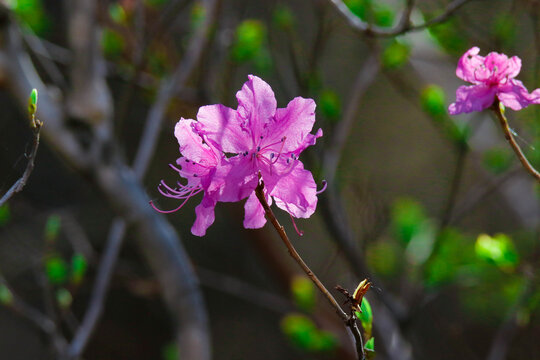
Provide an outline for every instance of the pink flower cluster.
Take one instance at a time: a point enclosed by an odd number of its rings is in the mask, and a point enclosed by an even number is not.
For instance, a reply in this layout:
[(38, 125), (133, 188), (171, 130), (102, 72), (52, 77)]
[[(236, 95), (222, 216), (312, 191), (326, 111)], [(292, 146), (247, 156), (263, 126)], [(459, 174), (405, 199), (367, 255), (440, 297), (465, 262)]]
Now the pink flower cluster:
[(470, 86), (460, 86), (456, 92), (456, 101), (450, 105), (448, 110), (451, 115), (483, 110), (490, 107), (494, 102), (496, 97), (503, 105), (514, 110), (520, 110), (531, 104), (540, 104), (540, 88), (529, 93), (521, 81), (515, 79), (521, 69), (521, 59), (515, 56), (509, 58), (504, 54), (493, 52), (484, 57), (478, 55), (480, 48), (472, 47), (460, 59), (457, 66), (456, 75), (463, 80), (474, 84)]
[(304, 169), (303, 163), (297, 159), (302, 151), (315, 143), (323, 134), (320, 128), (315, 135), (310, 133), (315, 121), (315, 101), (296, 96), (285, 108), (278, 108), (274, 94), (270, 86), (260, 78), (250, 75), (249, 79), (237, 93), (238, 106), (237, 110), (218, 104), (201, 107), (197, 115), (197, 121), (183, 118), (176, 124), (175, 135), (179, 143), (181, 156), (177, 161), (177, 166), (170, 165), (187, 181), (172, 188), (162, 181), (158, 187), (160, 194), (183, 201), (176, 210), (160, 212), (172, 212), (181, 208), (188, 199), (200, 192), (204, 193), (202, 201), (196, 208), (196, 220), (191, 230), (194, 235), (203, 236), (214, 221), (214, 208), (218, 202), (235, 202), (246, 198), (244, 224), (245, 228), (261, 228), (266, 222), (264, 211), (255, 194), (260, 175), (264, 181), (266, 198), (270, 205), (274, 200), (276, 205), (295, 217), (308, 218), (314, 213), (317, 203), (316, 184), (310, 171)]

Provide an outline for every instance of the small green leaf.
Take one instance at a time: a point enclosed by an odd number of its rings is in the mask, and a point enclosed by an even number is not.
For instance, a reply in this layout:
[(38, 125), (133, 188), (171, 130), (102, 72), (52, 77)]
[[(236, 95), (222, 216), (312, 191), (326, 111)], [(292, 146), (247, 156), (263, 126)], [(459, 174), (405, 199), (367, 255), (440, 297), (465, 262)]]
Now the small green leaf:
[(339, 96), (334, 90), (327, 89), (322, 90), (318, 100), (318, 106), (322, 114), (327, 118), (332, 121), (336, 121), (340, 118), (341, 114), (341, 100)]
[(504, 234), (498, 234), (493, 237), (486, 234), (479, 235), (475, 244), (475, 251), (478, 257), (493, 263), (503, 270), (514, 269), (518, 262), (518, 255), (514, 248), (513, 244), (508, 236)]
[(288, 30), (293, 28), (294, 24), (294, 15), (290, 8), (283, 4), (279, 4), (274, 8), (272, 19), (275, 26), (283, 30)]
[(371, 337), (365, 344), (364, 349), (365, 347), (365, 350), (374, 352), (375, 351), (374, 346), (374, 337)]
[(381, 27), (390, 27), (393, 25), (395, 17), (395, 11), (390, 7), (388, 5), (377, 2), (373, 5), (374, 20), (375, 24)]
[(393, 205), (391, 215), (393, 227), (398, 237), (404, 244), (408, 244), (414, 235), (418, 233), (421, 228), (423, 223), (426, 219), (423, 208), (416, 200), (409, 198), (398, 198)]
[(118, 3), (111, 3), (109, 6), (108, 10), (110, 18), (115, 22), (119, 24), (125, 25), (127, 22), (127, 16), (124, 7)]
[(446, 111), (447, 113), (445, 102), (446, 104), (445, 94), (444, 90), (438, 85), (430, 84), (423, 89), (420, 96), (422, 107), (430, 116), (435, 117), (446, 115)]
[(315, 305), (316, 299), (316, 294), (314, 285), (310, 279), (304, 276), (295, 276), (291, 282), (291, 290), (295, 304), (300, 308), (308, 312), (312, 311)]
[(232, 49), (232, 55), (234, 60), (238, 62), (243, 62), (253, 60), (257, 54), (261, 51), (266, 38), (266, 29), (264, 23), (258, 20), (248, 19), (239, 24), (236, 30), (235, 42)]
[(36, 89), (33, 89), (28, 99), (28, 112), (30, 116), (30, 117), (34, 116), (37, 110), (37, 107), (38, 93)]
[(4, 284), (0, 284), (0, 302), (2, 305), (6, 305), (8, 306), (12, 304), (13, 302), (13, 295), (9, 288), (5, 285)]
[(61, 257), (57, 256), (52, 256), (46, 260), (45, 266), (46, 272), (47, 277), (52, 284), (60, 284), (64, 283), (67, 277), (68, 272), (68, 268), (65, 262)]
[(384, 49), (382, 56), (382, 65), (387, 69), (395, 69), (400, 67), (404, 65), (408, 61), (410, 53), (410, 46), (400, 41), (394, 40), (391, 44)]
[(58, 304), (62, 309), (66, 309), (70, 307), (72, 303), (73, 299), (71, 294), (68, 290), (64, 288), (61, 288), (56, 291), (56, 299)]
[(44, 232), (46, 241), (50, 242), (54, 242), (58, 237), (61, 227), (61, 218), (57, 215), (53, 215), (49, 216), (45, 225), (45, 229)]
[(102, 32), (101, 45), (105, 55), (111, 58), (117, 57), (121, 55), (125, 48), (125, 43), (123, 37), (116, 31), (108, 28), (104, 28)]
[(362, 300), (361, 307), (361, 312), (358, 317), (361, 322), (363, 327), (365, 331), (367, 331), (371, 332), (372, 325), (373, 321), (373, 314), (371, 306), (369, 302), (365, 296)]
[(352, 13), (361, 19), (365, 21), (371, 5), (371, 1), (367, 0), (344, 0), (344, 2)]
[(1, 206), (0, 207), (0, 227), (4, 226), (9, 222), (11, 218), (11, 214), (9, 205), (10, 204), (6, 203)]
[(71, 265), (71, 281), (75, 284), (79, 284), (82, 280), (83, 279), (87, 269), (88, 264), (85, 258), (82, 254), (76, 254), (72, 256)]

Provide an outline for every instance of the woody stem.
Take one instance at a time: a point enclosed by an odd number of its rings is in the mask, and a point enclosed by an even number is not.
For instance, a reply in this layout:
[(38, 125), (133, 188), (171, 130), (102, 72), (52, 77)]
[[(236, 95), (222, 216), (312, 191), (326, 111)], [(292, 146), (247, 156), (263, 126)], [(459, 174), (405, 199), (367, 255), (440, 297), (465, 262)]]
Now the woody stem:
[(540, 174), (529, 162), (522, 151), (520, 147), (516, 141), (509, 126), (508, 122), (504, 114), (501, 109), (499, 100), (496, 100), (493, 105), (492, 108), (498, 119), (506, 139), (510, 144), (524, 168), (534, 177), (540, 182)]
[(264, 193), (264, 184), (261, 178), (259, 184), (255, 190), (256, 195), (264, 209), (266, 216), (274, 227), (288, 250), (291, 256), (299, 265), (306, 274), (323, 294), (335, 310), (338, 315), (350, 329), (355, 339), (357, 352), (359, 359), (365, 360), (364, 346), (361, 333), (355, 321), (351, 321), (351, 317), (345, 313), (332, 295), (303, 260), (296, 250), (286, 234), (285, 229), (281, 226), (267, 202)]

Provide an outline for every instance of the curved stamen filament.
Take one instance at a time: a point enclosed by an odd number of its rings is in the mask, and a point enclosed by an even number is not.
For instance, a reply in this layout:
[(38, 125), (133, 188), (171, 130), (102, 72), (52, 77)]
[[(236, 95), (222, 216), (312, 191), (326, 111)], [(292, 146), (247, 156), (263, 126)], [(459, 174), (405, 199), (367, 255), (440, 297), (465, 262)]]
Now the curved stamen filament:
[(320, 190), (316, 191), (316, 195), (318, 195), (325, 191), (327, 188), (327, 182), (326, 180), (322, 180), (322, 182), (323, 188)]
[(154, 209), (155, 210), (161, 213), (167, 214), (175, 212), (179, 210), (186, 204), (190, 197), (187, 197), (178, 208), (171, 210), (163, 210), (159, 209), (154, 205), (153, 201), (150, 201), (149, 203)]
[(299, 230), (292, 215), (289, 212), (289, 215), (293, 224), (294, 228), (296, 232), (299, 236), (303, 236), (304, 234), (305, 233), (301, 230)]

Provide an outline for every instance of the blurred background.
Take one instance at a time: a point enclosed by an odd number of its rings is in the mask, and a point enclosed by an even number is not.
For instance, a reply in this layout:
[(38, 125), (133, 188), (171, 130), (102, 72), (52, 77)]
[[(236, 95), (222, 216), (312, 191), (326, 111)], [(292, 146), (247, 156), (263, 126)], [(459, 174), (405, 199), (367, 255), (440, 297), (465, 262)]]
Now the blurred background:
[[(356, 359), (354, 342), (328, 303), (302, 274), (269, 224), (259, 231), (242, 229), (243, 203), (218, 203), (215, 223), (201, 239), (189, 233), (200, 198), (193, 198), (180, 211), (164, 216), (150, 209), (149, 199), (165, 210), (180, 205), (158, 194), (159, 180), (174, 184), (178, 174), (167, 166), (180, 156), (173, 129), (180, 117), (195, 119), (199, 106), (218, 103), (237, 108), (235, 95), (250, 74), (257, 74), (272, 86), (280, 108), (298, 95), (317, 101), (315, 130), (322, 127), (325, 135), (300, 158), (319, 184), (327, 179), (329, 188), (321, 194), (315, 215), (295, 222), (305, 235), (298, 237), (287, 213), (275, 211), (301, 255), (340, 303), (346, 299), (333, 288), (338, 284), (351, 291), (366, 277), (374, 284), (366, 296), (372, 306), (374, 349), (368, 356), (379, 359), (540, 359), (540, 185), (521, 167), (490, 111), (449, 117), (446, 110), (462, 82), (454, 75), (458, 58), (472, 46), (480, 46), (482, 56), (494, 51), (521, 57), (523, 64), (519, 78), (531, 91), (540, 86), (540, 4), (537, 0), (404, 1), (380, 0), (291, 0), (287, 1), (191, 0), (0, 0), (0, 194), (4, 194), (24, 172), (33, 141), (25, 106), (32, 87), (39, 90), (37, 117), (44, 122), (35, 167), (24, 190), (0, 207), (0, 350), (5, 360), (54, 359)], [(540, 105), (517, 112), (507, 110), (510, 126), (531, 163), (540, 169)], [(411, 23), (428, 27), (408, 28), (408, 9)]]

